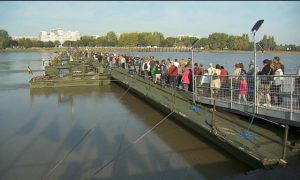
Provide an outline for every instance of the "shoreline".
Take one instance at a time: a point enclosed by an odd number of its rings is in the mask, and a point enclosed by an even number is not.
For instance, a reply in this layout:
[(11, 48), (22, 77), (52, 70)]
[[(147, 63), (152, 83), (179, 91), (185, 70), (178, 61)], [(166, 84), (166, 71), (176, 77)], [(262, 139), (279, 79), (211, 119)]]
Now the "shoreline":
[[(251, 54), (254, 52), (252, 51), (242, 51), (236, 50), (238, 51), (226, 50), (222, 50), (224, 51), (218, 50), (204, 50), (206, 51), (202, 51), (200, 52), (216, 53), (235, 53), (239, 54), (237, 53), (244, 54)], [(263, 54), (285, 54), (300, 55), (300, 51), (265, 51)], [(258, 54), (262, 54), (263, 53), (260, 51), (255, 52)]]
[(45, 51), (50, 52), (48, 51), (52, 52), (50, 51), (56, 52), (54, 51), (59, 51), (59, 48), (29, 48), (25, 49), (21, 48), (7, 48), (9, 49), (0, 50), (0, 53), (13, 52), (40, 52)]
[[(188, 48), (185, 49), (187, 50), (182, 50), (178, 51), (178, 48), (168, 48), (167, 47), (168, 51), (160, 51), (164, 49), (165, 48), (146, 48), (151, 51), (142, 51), (138, 48), (126, 47), (89, 47), (90, 49), (106, 51), (109, 50), (114, 49), (114, 51), (121, 51), (130, 49), (131, 52), (186, 52), (190, 52)], [(62, 48), (26, 48), (28, 49), (22, 48), (9, 48), (1, 50), (0, 49), (0, 53), (11, 52), (28, 52), (53, 51), (53, 52), (65, 50), (68, 48), (64, 47)], [(216, 53), (227, 53), (246, 54), (250, 54), (254, 52), (252, 51), (243, 51), (239, 50), (235, 51), (231, 50), (198, 50), (196, 48), (194, 52)], [(264, 54), (283, 54), (300, 55), (300, 51), (265, 51)], [(262, 52), (257, 50), (257, 54), (262, 54)]]

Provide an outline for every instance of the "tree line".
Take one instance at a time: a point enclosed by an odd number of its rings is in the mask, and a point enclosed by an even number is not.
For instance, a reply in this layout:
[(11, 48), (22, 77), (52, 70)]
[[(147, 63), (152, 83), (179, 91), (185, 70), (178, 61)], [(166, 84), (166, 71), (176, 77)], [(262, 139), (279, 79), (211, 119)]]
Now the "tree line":
[[(51, 42), (53, 41), (44, 42), (37, 40), (33, 40), (26, 38), (21, 39), (17, 40), (13, 40), (9, 35), (7, 31), (2, 29), (0, 32), (0, 49), (11, 48), (15, 47), (20, 48), (43, 47), (56, 47), (60, 46), (67, 47), (97, 47), (101, 46), (108, 47), (146, 47), (150, 46), (165, 47), (191, 47), (193, 42), (198, 38), (194, 37), (165, 37), (162, 33), (158, 32), (143, 32), (139, 33), (137, 32), (123, 33), (118, 37), (115, 32), (108, 32), (106, 35), (96, 38), (92, 36), (82, 36), (80, 40), (76, 41), (66, 41), (61, 45), (59, 41)], [(253, 50), (253, 42), (250, 41), (248, 34), (242, 34), (241, 36), (235, 35), (230, 35), (223, 33), (215, 32), (206, 37), (201, 38), (195, 47), (207, 50)], [(272, 51), (276, 50), (287, 51), (285, 50), (294, 51), (300, 51), (300, 46), (292, 45), (277, 45), (274, 37), (270, 36), (264, 35), (262, 40), (257, 43), (257, 49), (264, 50)]]

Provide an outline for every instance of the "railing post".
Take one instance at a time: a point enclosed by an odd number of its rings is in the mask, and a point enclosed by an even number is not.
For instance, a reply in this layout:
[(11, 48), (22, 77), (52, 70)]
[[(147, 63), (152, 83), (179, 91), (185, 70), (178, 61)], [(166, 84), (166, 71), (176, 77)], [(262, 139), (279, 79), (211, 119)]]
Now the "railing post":
[(210, 88), (209, 86), (210, 90), (210, 103), (212, 104), (213, 103), (212, 99), (213, 95), (213, 90), (212, 83), (213, 83), (212, 79), (212, 75), (210, 75)]
[(230, 80), (230, 107), (232, 110), (233, 100), (233, 78), (231, 75)]
[(176, 94), (175, 90), (175, 86), (173, 87), (172, 88), (172, 96), (173, 106), (173, 110), (175, 110), (175, 92)]
[(195, 95), (194, 94), (195, 98), (195, 102), (196, 100), (198, 95), (197, 94), (197, 78), (200, 76), (195, 76), (194, 83), (193, 81), (194, 85), (194, 89), (193, 92)]
[(294, 85), (293, 87), (293, 81), (294, 77), (291, 77), (291, 81), (290, 94), (290, 120), (293, 120), (293, 89)]
[(288, 132), (289, 126), (287, 125), (285, 125), (285, 130), (284, 134), (283, 147), (282, 159), (285, 160), (286, 160), (286, 148), (288, 136)]
[(258, 90), (257, 80), (259, 77), (255, 75), (254, 78), (254, 90), (253, 94), (254, 98), (254, 113), (258, 113), (258, 108), (257, 104), (261, 103), (257, 101), (260, 100), (258, 98), (258, 92), (257, 94)]

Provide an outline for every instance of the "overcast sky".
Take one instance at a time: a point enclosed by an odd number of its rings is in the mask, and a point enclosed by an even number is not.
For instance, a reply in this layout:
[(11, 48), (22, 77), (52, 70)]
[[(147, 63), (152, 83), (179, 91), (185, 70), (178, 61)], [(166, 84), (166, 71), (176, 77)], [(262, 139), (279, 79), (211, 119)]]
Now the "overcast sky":
[(257, 33), (257, 39), (260, 40), (264, 34), (274, 36), (277, 44), (300, 44), (300, 2), (295, 1), (291, 2), (282, 1), (278, 2), (267, 1), (263, 2), (258, 1), (250, 2), (245, 1), (237, 2), (222, 1), (218, 2), (206, 2), (196, 1), (192, 2), (176, 1), (172, 2), (148, 1), (135, 2), (119, 1), (111, 1), (71, 2), (67, 1), (59, 2), (55, 1), (43, 2), (26, 2), (22, 1), (16, 2), (6, 2), (0, 1), (0, 29), (4, 29), (8, 31), (11, 36), (20, 35), (32, 35), (37, 36), (40, 31), (49, 31), (55, 28), (61, 28), (64, 30), (79, 30), (82, 35), (105, 35), (108, 31), (113, 31), (119, 34), (125, 32), (160, 32), (167, 36), (184, 35), (182, 34), (206, 37), (213, 32), (222, 32), (232, 35), (241, 35), (247, 32), (251, 38), (250, 30), (257, 20), (264, 19), (264, 23)]

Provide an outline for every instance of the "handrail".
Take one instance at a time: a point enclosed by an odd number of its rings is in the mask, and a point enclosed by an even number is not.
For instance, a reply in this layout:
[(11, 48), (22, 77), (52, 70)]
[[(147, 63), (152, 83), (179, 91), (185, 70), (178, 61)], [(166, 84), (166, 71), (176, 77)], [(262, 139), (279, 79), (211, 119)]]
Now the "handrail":
[[(223, 76), (218, 76), (217, 79), (212, 75), (195, 76), (195, 98), (196, 102), (213, 105), (211, 104), (216, 101), (216, 106), (220, 106), (234, 110), (241, 111), (245, 113), (253, 113), (254, 107), (255, 109), (255, 114), (267, 116), (295, 122), (300, 122), (300, 76), (294, 75), (288, 75), (259, 75), (256, 77), (257, 85), (257, 96), (254, 98), (253, 92), (255, 91), (253, 85), (254, 81), (254, 77), (249, 75), (241, 76), (235, 76), (231, 75)], [(151, 88), (154, 87), (162, 91), (168, 91), (169, 88), (165, 89), (161, 84), (153, 84), (150, 79), (146, 81), (141, 75), (134, 73), (134, 79), (147, 84), (151, 83)], [(189, 100), (187, 95), (193, 92), (186, 91), (184, 97), (181, 91), (171, 91), (179, 98)], [(245, 93), (242, 92), (240, 85), (241, 77), (245, 77), (248, 86)], [(204, 81), (198, 79), (206, 76), (209, 80), (209, 84), (200, 84)], [(221, 87), (212, 87), (212, 84), (216, 85), (216, 82), (212, 83), (214, 81), (219, 81)], [(124, 71), (120, 66), (121, 73), (127, 74), (128, 69)], [(255, 107), (253, 101), (259, 102)], [(241, 95), (245, 94), (245, 98)], [(268, 83), (265, 82), (267, 79)]]

